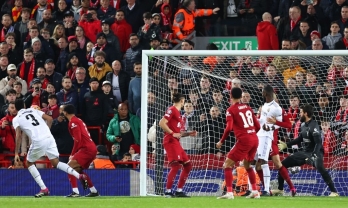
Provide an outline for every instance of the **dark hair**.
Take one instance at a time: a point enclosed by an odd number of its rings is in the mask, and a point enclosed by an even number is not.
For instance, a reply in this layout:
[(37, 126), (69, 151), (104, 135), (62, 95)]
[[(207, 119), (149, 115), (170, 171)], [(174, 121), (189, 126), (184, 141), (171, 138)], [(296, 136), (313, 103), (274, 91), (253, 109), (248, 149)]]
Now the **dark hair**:
[(22, 83), (19, 81), (15, 81), (13, 84), (13, 86), (18, 85), (20, 85), (22, 88)]
[(152, 18), (152, 14), (150, 12), (147, 12), (143, 13), (143, 18), (147, 19), (151, 19)]
[(116, 13), (121, 12), (124, 14), (125, 14), (124, 10), (120, 9), (119, 8), (116, 12)]
[(94, 57), (101, 56), (105, 59), (106, 57), (106, 55), (104, 51), (96, 51), (94, 55)]
[(135, 63), (134, 61), (133, 67), (135, 67), (137, 65), (142, 65), (142, 63), (137, 61)]
[(128, 152), (127, 152), (123, 154), (123, 157), (127, 156), (131, 157), (131, 154)]
[(213, 95), (215, 93), (222, 93), (220, 89), (216, 88), (212, 90)]
[(241, 89), (242, 88), (237, 87), (233, 87), (235, 88), (232, 88), (231, 93), (232, 98), (235, 99), (240, 99), (242, 97), (242, 93), (243, 93)]
[(299, 96), (296, 94), (292, 94), (290, 97), (290, 99), (298, 98), (299, 100)]
[(64, 111), (68, 114), (74, 114), (75, 112), (75, 107), (71, 104), (67, 104), (69, 105), (64, 105), (64, 107), (63, 111)]
[(263, 91), (268, 95), (273, 95), (274, 91), (272, 86), (268, 85), (266, 85), (265, 87), (264, 85)]
[(63, 83), (65, 79), (70, 79), (70, 80), (72, 79), (68, 76), (64, 76), (62, 79), (62, 81)]
[(186, 97), (182, 94), (180, 93), (174, 93), (172, 97), (172, 101), (175, 103), (177, 103), (181, 101), (181, 99), (185, 98)]
[(134, 36), (137, 36), (135, 37), (139, 38), (137, 34), (136, 33), (132, 33), (129, 35), (129, 39)]
[(7, 91), (5, 95), (6, 96), (12, 94), (16, 95), (17, 94), (15, 90), (13, 89), (11, 89)]
[(54, 99), (58, 100), (57, 96), (55, 95), (57, 94), (52, 94), (48, 96), (48, 99)]
[(302, 109), (303, 113), (307, 113), (307, 117), (311, 118), (313, 114), (313, 106), (306, 104), (308, 105), (304, 105), (299, 108)]
[(17, 111), (18, 111), (25, 108), (24, 101), (23, 99), (16, 99), (15, 102), (15, 107)]
[(192, 1), (195, 1), (193, 0), (184, 0), (182, 4), (182, 7), (186, 8), (190, 5)]

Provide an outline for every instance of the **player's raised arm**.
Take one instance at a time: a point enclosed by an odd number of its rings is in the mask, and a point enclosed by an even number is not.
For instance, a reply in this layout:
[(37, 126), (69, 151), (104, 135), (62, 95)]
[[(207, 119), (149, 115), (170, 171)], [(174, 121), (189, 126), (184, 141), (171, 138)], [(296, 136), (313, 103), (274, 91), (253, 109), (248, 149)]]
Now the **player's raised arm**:
[(51, 128), (53, 122), (53, 118), (52, 117), (45, 114), (43, 114), (42, 117), (46, 122), (48, 127)]

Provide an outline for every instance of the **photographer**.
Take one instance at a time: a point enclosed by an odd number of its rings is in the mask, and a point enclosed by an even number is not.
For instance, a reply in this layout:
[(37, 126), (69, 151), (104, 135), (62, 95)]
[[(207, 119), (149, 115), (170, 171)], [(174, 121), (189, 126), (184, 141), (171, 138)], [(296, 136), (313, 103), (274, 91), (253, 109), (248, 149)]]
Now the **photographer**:
[(81, 26), (85, 32), (85, 36), (93, 42), (97, 41), (96, 40), (96, 35), (101, 32), (102, 32), (101, 22), (97, 17), (97, 13), (95, 9), (93, 8), (89, 8), (87, 14), (83, 14), (81, 17), (81, 19), (79, 22), (79, 26)]
[(36, 78), (32, 81), (31, 89), (29, 90), (28, 91), (24, 97), (24, 101), (26, 106), (31, 107), (29, 106), (36, 105), (40, 107), (40, 108), (44, 108), (48, 106), (47, 105), (46, 100), (48, 100), (48, 94), (46, 90), (41, 89), (41, 83), (40, 79)]
[(17, 73), (17, 69), (15, 65), (13, 64), (9, 64), (7, 68), (7, 72), (8, 76), (4, 78), (0, 81), (0, 94), (4, 96), (7, 94), (5, 93), (11, 89), (14, 89), (14, 83), (17, 81), (21, 83), (22, 85), (22, 89), (21, 94), (23, 94), (27, 93), (27, 85), (26, 81), (21, 79), (21, 78), (16, 75)]

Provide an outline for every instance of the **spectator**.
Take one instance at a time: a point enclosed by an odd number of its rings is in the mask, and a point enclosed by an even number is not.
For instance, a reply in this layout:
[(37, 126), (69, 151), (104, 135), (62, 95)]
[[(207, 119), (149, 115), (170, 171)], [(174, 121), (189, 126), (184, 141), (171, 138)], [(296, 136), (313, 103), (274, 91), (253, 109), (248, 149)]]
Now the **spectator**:
[(42, 43), (39, 38), (35, 38), (31, 40), (32, 44), (31, 48), (32, 48), (34, 56), (35, 62), (35, 64), (39, 67), (43, 66), (46, 59), (49, 58), (44, 52), (42, 47)]
[(258, 50), (278, 50), (279, 48), (279, 42), (276, 28), (272, 23), (272, 17), (270, 13), (267, 12), (262, 15), (262, 19), (263, 21), (258, 23), (256, 30), (256, 34), (258, 41)]
[(330, 33), (326, 36), (321, 39), (326, 43), (329, 48), (330, 49), (334, 49), (335, 44), (337, 43), (342, 36), (339, 32), (340, 28), (337, 22), (332, 22), (331, 25), (330, 29), (331, 33)]
[[(131, 154), (127, 152), (128, 153), (124, 153), (123, 156), (122, 160), (120, 161), (125, 162), (130, 162), (132, 161)], [(132, 168), (133, 168), (132, 164), (120, 164), (116, 166), (118, 167), (117, 168), (123, 169)]]
[[(79, 47), (78, 40), (76, 37), (77, 36), (69, 36), (68, 39), (68, 47), (66, 47), (66, 49), (68, 56), (67, 58), (71, 58), (70, 55), (70, 54), (74, 53), (78, 59), (80, 65), (84, 67), (88, 67), (88, 62), (85, 53), (85, 51)], [(66, 59), (65, 62), (61, 62), (64, 63), (69, 63), (67, 62), (71, 59)]]
[(14, 24), (15, 23), (20, 19), (20, 15), (22, 10), (23, 3), (22, 0), (15, 0), (14, 3), (14, 7), (12, 8), (12, 12), (11, 12), (13, 20)]
[(22, 10), (20, 14), (21, 16), (21, 20), (16, 22), (14, 26), (14, 27), (18, 32), (19, 30), (20, 35), (21, 36), (17, 37), (19, 41), (19, 44), (17, 45), (23, 46), (22, 44), (24, 43), (25, 39), (23, 39), (23, 34), (27, 34), (28, 33), (28, 29), (27, 25), (29, 21), (30, 17), (31, 9), (27, 8), (22, 8)]
[(13, 127), (12, 122), (13, 118), (17, 115), (17, 112), (14, 106), (14, 102), (12, 101), (8, 103), (8, 107), (7, 111), (8, 111), (6, 114), (0, 121), (1, 128), (0, 129), (0, 137), (2, 137), (2, 145), (3, 151), (4, 151), (8, 153), (12, 153), (12, 155), (15, 151), (16, 145), (15, 143), (16, 139), (16, 135), (15, 130)]
[[(44, 90), (46, 90), (47, 86), (47, 85), (49, 82), (47, 78), (46, 77), (46, 72), (45, 68), (41, 67), (39, 67), (36, 74), (36, 78), (40, 80), (41, 84), (41, 88)], [(31, 83), (30, 84), (31, 86)]]
[[(58, 151), (61, 154), (65, 154), (70, 155), (73, 148), (74, 142), (73, 138), (69, 132), (68, 126), (69, 122), (62, 114), (64, 108), (64, 104), (59, 107), (59, 116), (55, 119), (54, 119), (50, 130), (51, 130), (52, 135), (53, 135), (57, 145)], [(63, 162), (68, 162), (70, 158), (63, 157), (59, 157), (60, 161)]]
[(72, 88), (72, 82), (70, 78), (71, 77), (65, 76), (62, 79), (62, 85), (63, 89), (62, 89), (58, 92), (57, 93), (58, 105), (66, 105), (70, 104), (75, 106), (76, 109), (76, 107), (78, 102), (77, 98), (77, 94), (76, 90)]
[(46, 57), (50, 58), (54, 58), (54, 53), (52, 48), (50, 48), (49, 43), (39, 34), (39, 30), (37, 26), (32, 26), (29, 30), (29, 37), (30, 37), (24, 46), (24, 50), (25, 49), (29, 48), (33, 46), (33, 40), (38, 41), (38, 39), (41, 43), (41, 49), (43, 53), (44, 53)]
[(128, 4), (120, 8), (124, 11), (125, 18), (127, 22), (131, 25), (133, 34), (134, 33), (137, 32), (140, 27), (141, 27), (142, 23), (142, 16), (144, 12), (144, 11), (140, 4), (135, 0), (127, 0), (127, 2)]
[(53, 14), (53, 17), (57, 23), (61, 24), (63, 23), (64, 15), (68, 10), (69, 12), (69, 7), (68, 9), (67, 4), (65, 0), (59, 0), (58, 3), (58, 10), (57, 8)]
[(120, 44), (120, 47), (122, 54), (126, 54), (125, 53), (130, 46), (130, 42), (129, 39), (130, 35), (132, 32), (132, 28), (130, 24), (128, 24), (124, 17), (125, 17), (124, 11), (120, 10), (117, 10), (115, 18), (115, 22), (110, 26), (110, 30), (113, 31), (113, 32), (118, 39)]
[(299, 34), (300, 30), (299, 31), (301, 16), (301, 11), (299, 7), (298, 6), (294, 6), (289, 9), (289, 17), (283, 17), (279, 22), (277, 28), (279, 40), (280, 41), (284, 39), (289, 39), (291, 35), (296, 34), (294, 35)]
[(115, 169), (115, 167), (112, 161), (111, 161), (106, 148), (104, 145), (98, 145), (97, 147), (97, 151), (96, 160), (95, 158), (91, 164), (90, 163), (89, 169)]
[(262, 14), (264, 14), (267, 10), (267, 3), (264, 1), (256, 0), (253, 0), (249, 1), (240, 1), (237, 7), (237, 13), (241, 15), (242, 24), (247, 25), (249, 26), (247, 27), (242, 28), (245, 30), (244, 35), (255, 35), (255, 29), (257, 25), (257, 24), (261, 19)]
[(102, 21), (98, 20), (96, 11), (92, 8), (89, 8), (87, 14), (83, 14), (81, 17), (81, 19), (79, 22), (79, 26), (80, 26), (84, 29), (85, 35), (87, 38), (93, 42), (97, 41), (96, 40), (96, 35), (102, 31), (101, 28), (101, 22)]
[[(107, 35), (102, 32), (98, 34), (97, 35), (97, 43), (92, 50), (90, 59), (91, 58), (93, 59), (93, 57), (96, 51), (101, 51), (105, 52), (105, 62), (111, 65), (114, 60), (120, 60), (122, 55), (121, 56), (121, 51), (113, 45), (108, 43), (107, 40)], [(92, 60), (88, 60), (90, 61)]]
[(46, 70), (46, 78), (49, 82), (50, 83), (54, 86), (56, 92), (60, 91), (60, 90), (62, 87), (62, 79), (63, 77), (61, 73), (55, 72), (55, 65), (53, 59), (47, 59), (44, 66)]
[(106, 136), (109, 142), (113, 143), (116, 147), (116, 151), (113, 155), (117, 156), (118, 159), (121, 159), (123, 154), (128, 153), (131, 145), (134, 144), (140, 145), (140, 119), (136, 116), (128, 112), (128, 107), (126, 103), (121, 103), (118, 107), (118, 113), (115, 114), (113, 119), (110, 122), (108, 127)]
[(109, 64), (105, 62), (106, 58), (106, 54), (102, 51), (96, 51), (94, 57), (95, 64), (94, 64), (88, 68), (89, 74), (90, 77), (94, 77), (98, 79), (99, 83), (102, 83), (104, 80), (105, 82), (106, 74), (111, 71), (113, 71), (112, 70)]
[(304, 21), (301, 21), (300, 23), (300, 27), (299, 40), (300, 40), (304, 43), (305, 43), (308, 48), (311, 44), (310, 32), (310, 28), (308, 22)]
[(269, 65), (266, 69), (266, 75), (265, 84), (271, 85), (276, 93), (277, 94), (281, 91), (285, 89), (284, 83), (282, 81), (277, 73), (277, 71), (274, 65)]
[[(314, 30), (315, 31), (312, 31), (310, 35), (312, 43), (313, 45), (313, 41), (317, 39), (321, 39), (321, 36), (319, 32)], [(317, 50), (321, 50), (323, 49), (328, 50), (329, 48), (324, 41), (321, 41), (322, 47), (322, 49), (315, 49)], [(313, 49), (312, 46), (312, 45), (306, 48), (309, 50)]]
[(1, 32), (0, 37), (0, 42), (1, 42), (5, 41), (6, 37), (6, 34), (11, 33), (15, 33), (16, 38), (17, 38), (15, 42), (18, 44), (19, 44), (19, 39), (20, 35), (19, 31), (15, 29), (12, 25), (12, 19), (10, 15), (8, 14), (4, 14), (2, 17), (2, 19), (0, 27)]
[[(108, 112), (108, 104), (106, 100), (106, 98), (104, 94), (100, 89), (99, 91), (99, 83), (97, 78), (93, 77), (89, 80), (90, 89), (91, 90), (84, 95), (84, 99), (81, 106), (80, 105), (81, 114), (83, 120), (86, 124), (88, 126), (98, 126), (102, 127), (105, 124)], [(93, 141), (97, 144), (99, 143), (98, 139), (100, 131), (90, 131)]]
[(17, 66), (17, 70), (19, 73), (19, 77), (24, 80), (25, 80), (29, 88), (30, 82), (33, 80), (39, 66), (38, 67), (35, 63), (34, 55), (32, 49), (29, 48), (24, 50), (24, 61)]
[(17, 72), (17, 69), (15, 65), (14, 64), (10, 64), (7, 68), (7, 72), (8, 76), (0, 80), (0, 94), (4, 96), (5, 96), (7, 91), (11, 89), (14, 89), (14, 83), (17, 81), (21, 83), (23, 87), (22, 86), (21, 94), (25, 94), (27, 91), (27, 84), (24, 79), (23, 81), (20, 77), (16, 76)]
[(89, 84), (89, 80), (86, 76), (86, 69), (82, 67), (78, 67), (76, 70), (76, 78), (73, 82), (74, 89), (77, 91), (78, 107), (76, 108), (77, 112), (77, 114), (81, 114), (80, 107), (81, 107), (83, 102), (84, 102), (84, 95), (88, 92), (90, 91)]
[(110, 45), (116, 50), (116, 54), (118, 54), (117, 60), (121, 60), (122, 56), (121, 51), (119, 40), (117, 36), (116, 37), (111, 29), (110, 31), (110, 23), (105, 20), (103, 20), (102, 23), (102, 33), (105, 34), (107, 42)]
[(57, 63), (56, 64), (57, 67), (55, 68), (59, 71), (58, 72), (62, 74), (62, 75), (66, 73), (66, 63), (69, 52), (67, 49), (68, 44), (68, 40), (64, 37), (60, 38), (59, 38), (58, 42), (58, 46), (60, 50), (60, 51)]
[(47, 91), (43, 90), (41, 87), (41, 82), (39, 79), (35, 78), (31, 83), (31, 87), (28, 91), (24, 97), (24, 101), (26, 106), (30, 106), (34, 105), (39, 106), (40, 109), (43, 108), (47, 107), (47, 102), (44, 102), (48, 100), (48, 95)]
[(333, 49), (338, 50), (347, 50), (348, 48), (348, 27), (347, 27), (345, 28), (344, 29), (344, 36), (342, 37), (341, 38), (338, 42), (335, 43), (335, 48)]
[(162, 33), (167, 34), (172, 34), (172, 25), (173, 21), (172, 18), (173, 12), (171, 6), (168, 4), (169, 2), (168, 0), (168, 3), (165, 3), (162, 4), (160, 13), (160, 17), (161, 23), (160, 21), (161, 27), (161, 29)]
[(67, 66), (67, 70), (65, 75), (70, 77), (73, 81), (76, 79), (76, 71), (79, 66), (81, 66), (81, 63), (80, 65), (79, 60), (76, 54), (76, 53), (72, 52), (74, 53), (70, 53), (67, 60), (68, 61)]
[[(24, 94), (22, 94), (22, 88), (23, 86), (21, 82), (20, 81), (16, 81), (15, 83), (14, 81), (13, 88), (16, 92), (16, 99), (22, 99), (24, 98)], [(25, 85), (26, 87), (26, 84)]]
[[(348, 15), (348, 5), (346, 1), (347, 0), (335, 0), (337, 1), (333, 1), (330, 8), (329, 9), (329, 15), (330, 21), (333, 21), (338, 20), (342, 18), (345, 18), (344, 17), (340, 15), (342, 15), (342, 13), (346, 13), (346, 15)], [(348, 18), (348, 16), (345, 17), (346, 18)], [(345, 9), (343, 10), (343, 7)], [(346, 12), (342, 12), (344, 11), (345, 11)]]
[(140, 107), (141, 103), (141, 82), (142, 66), (140, 62), (135, 62), (134, 65), (134, 71), (136, 75), (135, 78), (130, 81), (129, 86), (128, 95), (128, 99), (129, 111), (134, 114), (135, 114)]
[(61, 38), (66, 38), (64, 25), (60, 23), (58, 24), (57, 24), (53, 32), (52, 38), (53, 38), (57, 41)]
[(10, 89), (10, 90), (6, 92), (6, 97), (5, 95), (6, 100), (5, 103), (2, 102), (3, 105), (1, 106), (0, 117), (1, 118), (5, 117), (6, 116), (8, 111), (9, 103), (14, 102), (16, 99), (16, 91), (12, 89)]
[(75, 29), (75, 37), (76, 37), (78, 42), (78, 46), (85, 52), (87, 51), (87, 44), (90, 43), (92, 44), (92, 48), (93, 47), (93, 43), (90, 42), (92, 41), (88, 39), (85, 35), (84, 29), (80, 26), (77, 26)]
[(130, 146), (129, 152), (131, 155), (132, 161), (140, 161), (140, 146), (136, 144), (134, 144)]
[(48, 96), (48, 103), (47, 107), (43, 108), (42, 111), (46, 114), (50, 116), (54, 119), (58, 118), (60, 114), (59, 108), (57, 104), (57, 96), (54, 94), (52, 94)]
[(72, 4), (70, 8), (70, 11), (74, 14), (74, 18), (77, 23), (80, 19), (80, 13), (82, 9), (81, 1), (79, 0), (72, 0)]
[(32, 9), (30, 19), (34, 19), (33, 18), (37, 21), (35, 22), (41, 22), (43, 18), (43, 11), (45, 10), (49, 10), (53, 11), (53, 7), (49, 4), (48, 5), (47, 0), (37, 0), (38, 4)]
[(75, 30), (78, 25), (78, 23), (74, 18), (74, 13), (70, 11), (66, 11), (64, 14), (63, 18), (64, 18), (63, 22), (65, 30), (65, 36), (67, 37), (75, 35)]
[(295, 35), (294, 35), (290, 37), (291, 45), (291, 49), (294, 50), (306, 50), (307, 48), (306, 44), (304, 43), (300, 40), (299, 41), (299, 37)]
[(283, 39), (281, 43), (282, 44), (282, 48), (280, 49), (285, 50), (291, 50), (291, 43), (290, 39)]
[(124, 102), (128, 99), (128, 91), (129, 87), (130, 77), (122, 68), (121, 62), (117, 60), (115, 60), (112, 64), (112, 72), (108, 72), (106, 76), (106, 80), (110, 82), (112, 86), (112, 93), (116, 98), (115, 103), (116, 101), (116, 106), (120, 105), (118, 104)]
[[(175, 14), (173, 26), (172, 28), (174, 37), (180, 40), (186, 39), (186, 37), (190, 35), (195, 29), (195, 18), (198, 17), (205, 16), (209, 16), (213, 14), (217, 14), (217, 13), (220, 9), (221, 8), (209, 9), (195, 9), (196, 5), (194, 0), (184, 0), (182, 4), (182, 8), (178, 10), (176, 14)], [(256, 28), (256, 23), (255, 26)]]
[(294, 56), (290, 56), (289, 59), (289, 68), (285, 70), (284, 71), (282, 74), (284, 78), (284, 84), (286, 85), (289, 78), (294, 78), (297, 72), (300, 72), (298, 71), (305, 73), (306, 71), (300, 66), (300, 62), (299, 58)]
[(105, 96), (106, 100), (105, 102), (107, 102), (108, 106), (108, 113), (112, 114), (116, 111), (117, 107), (116, 97), (111, 93), (110, 94), (112, 86), (110, 82), (108, 81), (104, 81), (102, 86), (102, 90)]
[(312, 41), (312, 50), (323, 50), (323, 43), (320, 39), (316, 39)]
[(159, 26), (152, 22), (152, 16), (150, 12), (147, 12), (143, 14), (143, 19), (145, 24), (141, 27), (139, 29), (137, 34), (139, 39), (140, 39), (140, 43), (141, 47), (145, 50), (150, 49), (150, 40), (156, 38), (162, 39), (161, 34), (161, 30)]
[(97, 11), (97, 15), (99, 20), (103, 21), (110, 18), (114, 18), (115, 12), (116, 14), (116, 9), (112, 6), (110, 4), (110, 0), (100, 0), (100, 7)]
[(39, 23), (38, 24), (39, 31), (40, 30), (44, 28), (46, 28), (49, 30), (51, 37), (53, 34), (53, 32), (56, 26), (56, 23), (53, 21), (56, 19), (52, 18), (52, 11), (47, 9), (43, 11), (43, 20)]
[(12, 164), (9, 168), (8, 166), (8, 169), (22, 169), (26, 168), (24, 166), (24, 161), (23, 156), (22, 158), (21, 156), (19, 161), (16, 161), (14, 158), (11, 163)]
[(136, 33), (132, 33), (129, 38), (129, 42), (131, 47), (128, 49), (127, 50), (124, 57), (124, 62), (125, 70), (129, 75), (130, 77), (134, 77), (135, 75), (133, 68), (135, 62), (141, 62), (142, 50), (142, 49), (139, 43), (139, 38)]
[[(7, 58), (7, 67), (8, 63), (17, 64), (17, 66), (20, 61), (21, 57), (18, 57), (18, 54), (15, 54), (11, 49), (10, 51), (10, 46), (5, 42), (1, 42), (0, 45), (0, 58), (5, 57)], [(4, 64), (1, 65), (4, 66)], [(6, 75), (6, 70), (5, 73)], [(1, 78), (3, 78), (2, 76)]]

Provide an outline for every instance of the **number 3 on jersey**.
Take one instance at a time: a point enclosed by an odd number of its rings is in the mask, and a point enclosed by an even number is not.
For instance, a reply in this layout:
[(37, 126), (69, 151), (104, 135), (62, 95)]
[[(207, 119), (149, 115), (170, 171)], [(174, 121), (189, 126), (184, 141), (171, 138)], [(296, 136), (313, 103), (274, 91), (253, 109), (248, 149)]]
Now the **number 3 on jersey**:
[(248, 128), (254, 126), (253, 115), (251, 111), (249, 110), (245, 112), (245, 115), (243, 112), (239, 112), (239, 116), (240, 115), (242, 119), (244, 124), (244, 128)]

